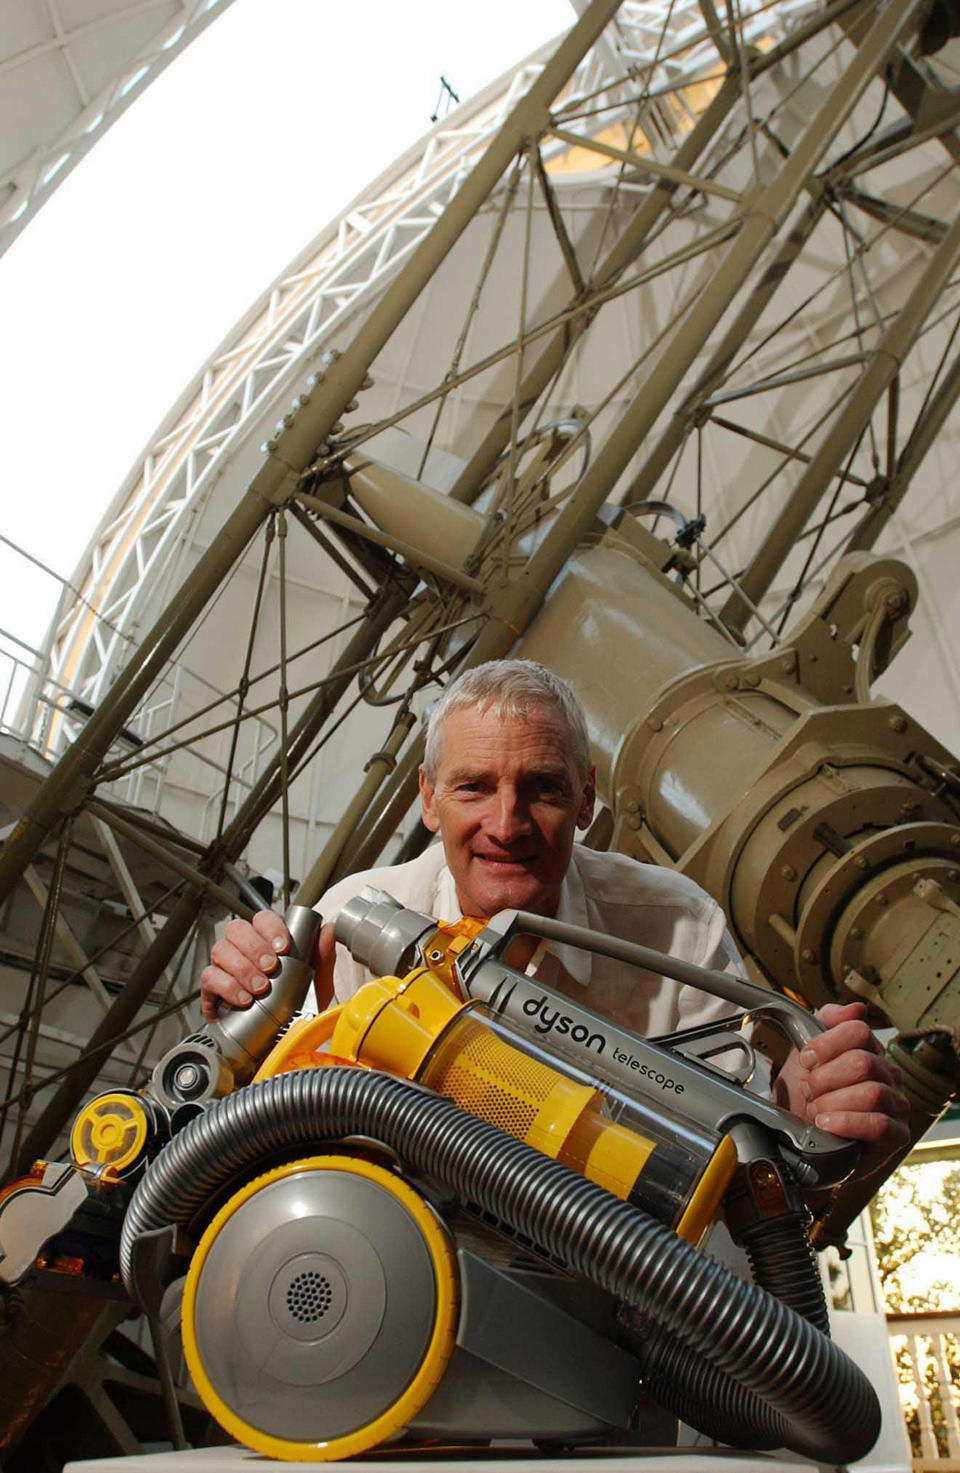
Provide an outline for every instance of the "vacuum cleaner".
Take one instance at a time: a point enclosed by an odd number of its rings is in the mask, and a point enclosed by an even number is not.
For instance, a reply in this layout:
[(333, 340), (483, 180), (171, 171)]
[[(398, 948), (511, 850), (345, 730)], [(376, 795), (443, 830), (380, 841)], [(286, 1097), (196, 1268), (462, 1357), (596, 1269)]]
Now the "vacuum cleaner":
[[(756, 1063), (750, 1028), (760, 1021), (800, 1049), (821, 1027), (801, 1006), (748, 982), (559, 921), (516, 911), (448, 926), (367, 888), (336, 918), (336, 936), (376, 979), (316, 1017), (298, 1017), (309, 985), (320, 915), (295, 905), (285, 917), (292, 941), (265, 996), (192, 1034), (160, 1060), (145, 1091), (110, 1091), (83, 1107), (72, 1129), (70, 1166), (46, 1167), (0, 1201), (0, 1281), (14, 1285), (61, 1252), (103, 1276), (103, 1221), (117, 1224), (115, 1272), (131, 1299), (181, 1343), (198, 1394), (229, 1435), (267, 1456), (291, 1460), (339, 1460), (392, 1443), (463, 1446), (503, 1439), (549, 1448), (643, 1443), (666, 1411), (719, 1442), (750, 1449), (782, 1448), (834, 1465), (862, 1458), (879, 1435), (880, 1405), (862, 1371), (831, 1342), (804, 1193), (838, 1184), (855, 1166), (857, 1146), (813, 1127), (748, 1088)], [(719, 1023), (645, 1040), (510, 966), (505, 959), (520, 934), (581, 947), (709, 991), (731, 1003), (731, 1016)], [(699, 1246), (721, 1218), (750, 1261), (751, 1283), (716, 1261)], [(96, 1254), (89, 1247), (93, 1206), (100, 1226)]]

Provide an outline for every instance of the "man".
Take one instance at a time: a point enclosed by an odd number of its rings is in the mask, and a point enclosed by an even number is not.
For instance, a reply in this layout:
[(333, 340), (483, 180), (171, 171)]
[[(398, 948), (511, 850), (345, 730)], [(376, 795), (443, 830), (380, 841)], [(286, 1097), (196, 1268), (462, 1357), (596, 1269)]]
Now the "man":
[[(443, 842), (407, 864), (354, 874), (328, 891), (318, 906), (328, 922), (367, 883), (387, 891), (403, 904), (449, 922), (462, 916), (487, 917), (503, 909), (526, 909), (629, 939), (710, 968), (742, 969), (719, 906), (693, 882), (672, 871), (574, 845), (576, 830), (589, 827), (596, 793), (583, 715), (569, 688), (544, 668), (529, 661), (499, 661), (469, 670), (449, 687), (431, 713), (420, 783), (423, 822)], [(785, 1064), (776, 1085), (777, 1101), (826, 1130), (865, 1142), (861, 1171), (871, 1169), (907, 1141), (906, 1106), (896, 1075), (864, 1021), (864, 1004), (828, 1005), (817, 1014), (827, 1030)], [(729, 1014), (730, 1005), (699, 991), (582, 951), (519, 938), (508, 962), (642, 1035), (653, 1036)], [(202, 976), (203, 1015), (213, 1018), (220, 998), (240, 1008), (269, 987), (268, 974), (289, 938), (277, 915), (263, 910), (251, 922), (231, 920)], [(368, 975), (334, 940), (330, 923), (324, 926), (317, 946), (317, 1005), (348, 998)]]

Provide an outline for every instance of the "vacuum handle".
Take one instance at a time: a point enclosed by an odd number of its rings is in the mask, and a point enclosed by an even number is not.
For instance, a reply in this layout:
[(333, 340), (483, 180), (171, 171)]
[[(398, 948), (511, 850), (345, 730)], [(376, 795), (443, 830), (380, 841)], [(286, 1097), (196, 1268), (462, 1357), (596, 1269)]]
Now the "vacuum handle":
[[(606, 956), (647, 970), (708, 992), (756, 1015), (762, 1011), (763, 1018), (778, 1027), (795, 1047), (801, 1049), (823, 1030), (823, 1025), (802, 1007), (743, 978), (688, 962), (639, 944), (606, 935), (581, 927), (524, 911), (505, 911), (494, 917), (478, 938), (483, 959), (501, 957), (512, 939), (522, 933)], [(472, 970), (472, 956), (464, 970)]]

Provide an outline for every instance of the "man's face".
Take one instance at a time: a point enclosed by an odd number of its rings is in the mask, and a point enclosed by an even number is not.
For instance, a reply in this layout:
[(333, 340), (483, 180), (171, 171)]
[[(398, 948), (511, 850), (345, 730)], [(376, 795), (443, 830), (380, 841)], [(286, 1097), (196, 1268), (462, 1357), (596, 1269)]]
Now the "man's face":
[(487, 917), (503, 909), (523, 909), (545, 915), (555, 914), (577, 827), (585, 828), (591, 820), (595, 793), (593, 770), (586, 779), (580, 778), (564, 723), (549, 705), (538, 705), (526, 717), (507, 719), (471, 706), (453, 711), (442, 724), (435, 783), (419, 772), (423, 820), (429, 830), (439, 832), (464, 915)]

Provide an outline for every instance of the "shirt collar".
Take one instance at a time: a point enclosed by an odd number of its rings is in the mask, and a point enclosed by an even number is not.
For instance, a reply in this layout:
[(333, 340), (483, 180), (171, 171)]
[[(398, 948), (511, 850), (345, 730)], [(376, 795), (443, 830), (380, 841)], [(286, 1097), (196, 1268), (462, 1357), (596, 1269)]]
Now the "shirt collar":
[[(589, 925), (584, 884), (577, 865), (577, 846), (574, 846), (573, 855), (562, 884), (556, 919), (566, 923), (586, 928)], [(592, 954), (570, 945), (554, 942), (546, 942), (543, 949), (553, 955), (571, 978), (581, 986), (588, 986), (591, 980)], [(452, 921), (462, 916), (452, 875), (448, 867), (444, 863), (437, 874), (435, 893), (435, 914), (439, 919)], [(543, 954), (538, 947), (538, 956)]]

